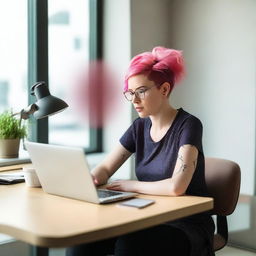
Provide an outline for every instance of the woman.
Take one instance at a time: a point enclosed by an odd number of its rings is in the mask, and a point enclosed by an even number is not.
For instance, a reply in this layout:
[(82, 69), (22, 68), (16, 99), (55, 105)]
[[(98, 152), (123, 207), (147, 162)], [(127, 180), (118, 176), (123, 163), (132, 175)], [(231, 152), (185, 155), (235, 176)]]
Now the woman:
[[(155, 47), (152, 51), (139, 54), (132, 59), (125, 79), (124, 95), (128, 101), (131, 101), (139, 116), (122, 136), (119, 144), (113, 152), (98, 166), (92, 171), (95, 185), (105, 184), (120, 166), (134, 153), (136, 157), (136, 173), (138, 180), (119, 180), (107, 185), (108, 189), (156, 195), (177, 196), (185, 194), (201, 196), (207, 196), (204, 173), (204, 157), (202, 145), (202, 125), (200, 120), (182, 109), (175, 109), (170, 105), (169, 96), (174, 86), (183, 77), (184, 67), (182, 53), (179, 51), (162, 47)], [(202, 213), (126, 235), (113, 239), (69, 249), (70, 255), (92, 255), (105, 255), (110, 252), (116, 255), (182, 255), (205, 256), (214, 255), (212, 248), (212, 242), (214, 230), (214, 225), (209, 213)], [(95, 254), (86, 254), (91, 250)], [(84, 254), (78, 254), (77, 251), (83, 252)]]

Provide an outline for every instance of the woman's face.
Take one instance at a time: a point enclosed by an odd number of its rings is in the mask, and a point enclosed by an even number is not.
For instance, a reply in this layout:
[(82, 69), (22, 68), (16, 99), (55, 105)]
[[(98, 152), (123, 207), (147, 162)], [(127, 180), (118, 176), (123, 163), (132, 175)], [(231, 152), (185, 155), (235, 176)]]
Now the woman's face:
[(130, 92), (130, 96), (135, 109), (140, 117), (147, 117), (151, 115), (156, 115), (161, 109), (163, 102), (167, 98), (163, 96), (162, 87), (161, 85), (159, 89), (154, 82), (150, 80), (148, 80), (147, 76), (143, 75), (144, 74), (141, 74), (130, 77), (128, 81), (128, 92)]

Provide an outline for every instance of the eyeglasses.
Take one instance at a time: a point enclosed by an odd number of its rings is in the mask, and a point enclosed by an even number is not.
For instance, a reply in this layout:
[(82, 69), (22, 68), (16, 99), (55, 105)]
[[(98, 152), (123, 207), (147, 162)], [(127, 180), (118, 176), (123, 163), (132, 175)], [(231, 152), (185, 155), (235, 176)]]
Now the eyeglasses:
[(142, 87), (138, 88), (134, 91), (127, 91), (123, 92), (123, 93), (125, 97), (128, 101), (132, 101), (134, 97), (134, 94), (137, 98), (142, 99), (146, 98), (145, 97), (146, 90), (147, 91), (151, 89), (156, 86), (158, 85), (154, 85), (150, 87)]

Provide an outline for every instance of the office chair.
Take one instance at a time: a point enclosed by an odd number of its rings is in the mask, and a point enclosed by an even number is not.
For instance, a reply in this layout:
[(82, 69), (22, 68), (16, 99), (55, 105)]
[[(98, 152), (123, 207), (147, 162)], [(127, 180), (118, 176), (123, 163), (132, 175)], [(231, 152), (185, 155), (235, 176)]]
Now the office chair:
[(210, 196), (214, 198), (214, 207), (212, 211), (212, 215), (216, 215), (216, 226), (217, 231), (214, 236), (213, 247), (215, 251), (222, 249), (227, 243), (228, 239), (228, 230), (227, 217), (225, 216), (232, 214), (235, 209), (238, 199), (240, 189), (240, 185), (241, 177), (240, 168), (238, 164), (232, 161), (223, 159), (215, 158), (205, 158), (205, 177), (206, 183), (208, 190)]

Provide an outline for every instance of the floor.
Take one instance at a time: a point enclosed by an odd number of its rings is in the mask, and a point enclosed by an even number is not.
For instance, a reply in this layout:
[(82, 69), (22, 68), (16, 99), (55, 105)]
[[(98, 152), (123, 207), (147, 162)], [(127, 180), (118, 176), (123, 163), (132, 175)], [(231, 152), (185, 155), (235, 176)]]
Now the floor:
[[(12, 244), (12, 246), (9, 245), (11, 244), (2, 244), (0, 250), (0, 255), (3, 256), (11, 256), (9, 255), (15, 256), (13, 255), (22, 256), (26, 256), (31, 255), (31, 249), (26, 243), (18, 242), (16, 240), (16, 242)], [(226, 246), (226, 247), (216, 253), (216, 256), (256, 256), (256, 251), (255, 253), (248, 251)], [(49, 256), (65, 256), (65, 249), (50, 249), (49, 254)]]
[(242, 250), (237, 248), (231, 247), (226, 246), (226, 247), (221, 250), (217, 252), (216, 251), (216, 256), (256, 256), (256, 251), (254, 254), (254, 252)]
[[(216, 253), (216, 256), (256, 256), (256, 251), (255, 253), (248, 251), (243, 250), (232, 247), (230, 247), (226, 246), (226, 247)], [(65, 254), (64, 250), (62, 249), (51, 249), (50, 251), (50, 255), (48, 256), (64, 256)]]

